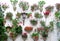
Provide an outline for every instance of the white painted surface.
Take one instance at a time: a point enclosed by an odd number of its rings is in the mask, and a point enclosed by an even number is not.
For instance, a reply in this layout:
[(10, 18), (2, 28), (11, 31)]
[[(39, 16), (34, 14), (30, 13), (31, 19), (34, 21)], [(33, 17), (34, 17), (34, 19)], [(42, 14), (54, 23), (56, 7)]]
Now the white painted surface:
[[(5, 13), (10, 11), (11, 12), (12, 12), (14, 16), (12, 17), (15, 18), (15, 13), (16, 15), (17, 11), (22, 12), (22, 11), (18, 6), (17, 4), (17, 8), (16, 12), (14, 12), (11, 4), (9, 0), (0, 0), (0, 4), (5, 3), (5, 2), (9, 5), (9, 9), (6, 10), (4, 14), (7, 15)], [(50, 33), (49, 32), (49, 36), (47, 40), (48, 41), (58, 41), (57, 38), (57, 33), (56, 24), (54, 27), (54, 31)], [(45, 7), (49, 5), (51, 5), (55, 6), (55, 4), (60, 2), (60, 0), (45, 0), (46, 2), (47, 3), (43, 6)], [(48, 19), (43, 18), (42, 20), (45, 20), (47, 25), (48, 23), (49, 25), (49, 21), (54, 20), (55, 20), (54, 15), (54, 14), (56, 10), (54, 7), (54, 11), (50, 14), (52, 15), (47, 18)], [(41, 0), (18, 0), (21, 1), (25, 1), (29, 2), (30, 5), (35, 4), (39, 3), (37, 2)], [(29, 19), (26, 19), (25, 25), (23, 26), (22, 24), (23, 28), (23, 30), (25, 26), (30, 25), (31, 25), (29, 21)], [(16, 41), (22, 41), (24, 40), (20, 37), (22, 36), (18, 36), (16, 39)], [(27, 40), (25, 41), (33, 41), (31, 37), (30, 38), (30, 34), (27, 35), (29, 35)], [(11, 24), (8, 20), (5, 26), (7, 26), (9, 24), (10, 25)], [(32, 26), (35, 28), (41, 26), (39, 24), (36, 26)], [(43, 41), (43, 39), (39, 39), (38, 41)], [(12, 41), (9, 37), (8, 40), (8, 41)], [(28, 10), (29, 13), (31, 11), (29, 10)], [(24, 29), (23, 32), (25, 32)], [(33, 14), (34, 16), (34, 11)], [(27, 11), (26, 11), (26, 12), (27, 12)]]

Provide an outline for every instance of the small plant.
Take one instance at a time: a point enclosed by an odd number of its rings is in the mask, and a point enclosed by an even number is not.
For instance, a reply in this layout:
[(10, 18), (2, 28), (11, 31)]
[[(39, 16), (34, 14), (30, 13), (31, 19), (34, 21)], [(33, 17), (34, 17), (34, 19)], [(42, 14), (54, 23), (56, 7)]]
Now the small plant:
[(36, 19), (37, 18), (42, 18), (43, 16), (37, 12), (35, 14)]
[(36, 32), (32, 33), (32, 37), (34, 41), (37, 41), (39, 38), (39, 33), (34, 33)]
[(60, 9), (60, 3), (56, 3), (56, 8), (58, 12)]
[(56, 25), (59, 29), (60, 27), (60, 22), (57, 22)]
[(3, 10), (5, 10), (9, 7), (8, 6), (7, 4), (3, 4), (2, 6)]
[(58, 12), (55, 12), (55, 15), (56, 19), (60, 19), (60, 11), (56, 11)]
[(35, 4), (31, 6), (31, 10), (34, 11), (35, 11), (39, 9), (38, 5)]
[(31, 11), (30, 13), (27, 13), (27, 18), (31, 17), (32, 15)]
[(23, 32), (22, 37), (24, 41), (26, 40), (28, 36), (27, 37), (27, 33), (24, 33)]
[(17, 12), (16, 17), (17, 19), (21, 18), (21, 13)]
[(51, 11), (45, 11), (44, 13), (46, 19), (49, 15), (51, 13), (49, 12)]
[(11, 12), (7, 12), (6, 15), (6, 19), (8, 19), (12, 20), (12, 18), (13, 14)]
[(19, 0), (10, 0), (10, 1), (13, 6), (13, 10), (15, 11), (16, 9), (16, 5), (18, 1)]
[(32, 25), (37, 25), (37, 20), (33, 20), (35, 19), (31, 20), (30, 21)]
[(45, 21), (40, 21), (41, 26), (45, 27)]
[(28, 2), (23, 2), (22, 0), (19, 4), (19, 8), (20, 7), (24, 10), (22, 11), (28, 10), (29, 6)]
[(46, 11), (51, 11), (49, 12), (53, 11), (53, 6), (48, 6), (44, 9), (46, 9)]
[(45, 4), (45, 1), (39, 1), (38, 3), (40, 11), (42, 12), (44, 4)]

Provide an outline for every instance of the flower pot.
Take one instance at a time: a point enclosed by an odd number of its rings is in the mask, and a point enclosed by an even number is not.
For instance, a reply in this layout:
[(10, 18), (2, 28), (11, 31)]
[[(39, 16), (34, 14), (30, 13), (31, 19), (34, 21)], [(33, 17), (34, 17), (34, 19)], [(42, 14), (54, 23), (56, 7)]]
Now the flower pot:
[(26, 26), (24, 30), (28, 32), (30, 32), (34, 29), (30, 26)]

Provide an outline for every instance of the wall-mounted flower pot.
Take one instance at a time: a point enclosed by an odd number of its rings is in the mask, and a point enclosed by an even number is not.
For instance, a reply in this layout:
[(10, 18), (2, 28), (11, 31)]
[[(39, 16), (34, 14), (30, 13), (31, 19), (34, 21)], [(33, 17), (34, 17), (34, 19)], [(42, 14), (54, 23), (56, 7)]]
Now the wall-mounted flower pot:
[(8, 6), (7, 4), (3, 4), (2, 6), (3, 10), (5, 10), (9, 7)]
[(35, 19), (31, 20), (30, 19), (30, 23), (33, 25), (37, 25), (38, 21), (37, 23), (37, 20), (33, 20)]
[(34, 16), (36, 17), (34, 18), (39, 18), (39, 19), (43, 17), (41, 13), (40, 15), (39, 12), (36, 12)]
[(21, 13), (17, 12), (16, 17), (17, 19), (21, 18)]
[(31, 32), (33, 29), (34, 28), (30, 26), (26, 26), (24, 30), (28, 32)]
[(39, 33), (32, 33), (32, 37), (34, 41), (38, 41), (39, 37)]
[(39, 8), (39, 6), (35, 4), (34, 3), (31, 7), (31, 10), (34, 11), (38, 10)]
[(53, 8), (55, 7), (51, 6), (47, 6), (45, 9), (47, 10), (45, 11), (51, 11), (49, 12), (53, 11)]
[(60, 11), (56, 11), (58, 12), (55, 12), (55, 16), (58, 21), (60, 18)]
[(29, 6), (28, 2), (24, 2), (22, 0), (19, 4), (19, 7), (22, 8), (23, 11), (28, 10)]
[(43, 7), (45, 3), (45, 1), (39, 1), (38, 3), (40, 11), (41, 13), (43, 11)]
[(12, 18), (13, 14), (11, 12), (7, 12), (6, 15), (6, 19), (12, 20)]
[(56, 8), (58, 12), (60, 9), (60, 3), (56, 3)]
[(44, 13), (46, 19), (49, 15), (51, 13), (49, 12), (51, 11), (45, 11)]
[(26, 40), (28, 36), (27, 37), (27, 33), (24, 33), (23, 32), (22, 37), (24, 41)]

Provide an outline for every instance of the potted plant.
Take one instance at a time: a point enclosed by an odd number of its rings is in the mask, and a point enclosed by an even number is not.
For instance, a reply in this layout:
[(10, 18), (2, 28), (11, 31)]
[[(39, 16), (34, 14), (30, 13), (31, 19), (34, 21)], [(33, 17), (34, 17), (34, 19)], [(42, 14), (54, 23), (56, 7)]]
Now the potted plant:
[(40, 32), (42, 36), (44, 41), (46, 41), (47, 37), (48, 37), (48, 33), (49, 31), (53, 31), (53, 26), (54, 28), (53, 21), (51, 21), (49, 26), (46, 26), (44, 21), (42, 21), (40, 22), (42, 27), (44, 28), (40, 29), (42, 28), (38, 29)]
[(33, 25), (37, 25), (37, 20), (33, 20), (35, 19), (31, 20), (30, 19), (30, 23)]
[(4, 33), (2, 34), (1, 34), (0, 38), (1, 40), (0, 41), (7, 41), (8, 36)]
[(12, 18), (13, 14), (11, 12), (7, 12), (6, 15), (6, 19), (12, 20)]
[(17, 12), (16, 17), (17, 19), (21, 18), (21, 13)]
[(28, 10), (29, 6), (28, 2), (23, 2), (22, 0), (19, 4), (19, 8), (20, 7), (24, 10), (22, 11)]
[(32, 37), (34, 41), (38, 41), (39, 37), (39, 33), (34, 33), (36, 32), (32, 33)]
[(6, 27), (6, 32), (9, 33), (11, 29), (11, 27), (9, 26)]
[(8, 38), (6, 34), (5, 35), (5, 31), (4, 26), (5, 28), (3, 21), (4, 23), (4, 16), (1, 6), (0, 7), (0, 41), (7, 41), (7, 37)]
[(36, 12), (34, 16), (37, 18), (42, 18), (43, 16), (37, 12)]
[(14, 27), (11, 29), (10, 36), (11, 37), (13, 41), (15, 41), (15, 40), (17, 36), (16, 30), (15, 29), (17, 28)]
[(55, 16), (58, 21), (60, 18), (60, 11), (56, 11), (58, 12), (55, 12)]
[(27, 33), (22, 33), (22, 37), (24, 41), (26, 40), (28, 36), (27, 37)]
[(56, 8), (58, 12), (60, 9), (60, 3), (56, 3)]
[(49, 15), (51, 13), (49, 12), (51, 11), (45, 11), (44, 13), (46, 19)]
[(45, 11), (51, 11), (49, 12), (53, 11), (53, 8), (55, 7), (51, 6), (47, 6), (45, 9), (47, 10)]
[(26, 26), (24, 29), (25, 31), (30, 32), (34, 29), (30, 26)]
[(38, 3), (40, 11), (41, 12), (42, 12), (44, 4), (45, 4), (45, 1), (39, 1)]
[(22, 26), (17, 26), (15, 29), (17, 35), (20, 34), (22, 34)]
[(2, 4), (3, 11), (4, 9), (5, 11), (8, 7), (8, 6), (5, 2), (5, 4)]
[(18, 1), (19, 0), (10, 0), (10, 1), (13, 6), (13, 10), (15, 11), (16, 9), (16, 5)]
[(27, 14), (27, 18), (31, 17), (32, 15), (32, 13), (30, 12), (28, 13)]
[(34, 3), (31, 7), (31, 10), (34, 11), (38, 10), (39, 8), (39, 6), (35, 4)]
[(41, 26), (45, 27), (45, 21), (40, 21)]

